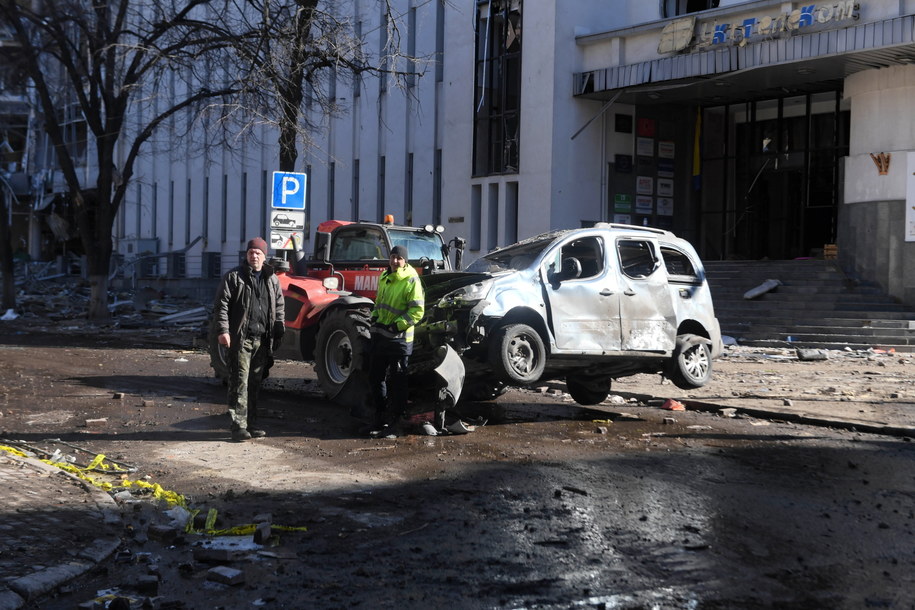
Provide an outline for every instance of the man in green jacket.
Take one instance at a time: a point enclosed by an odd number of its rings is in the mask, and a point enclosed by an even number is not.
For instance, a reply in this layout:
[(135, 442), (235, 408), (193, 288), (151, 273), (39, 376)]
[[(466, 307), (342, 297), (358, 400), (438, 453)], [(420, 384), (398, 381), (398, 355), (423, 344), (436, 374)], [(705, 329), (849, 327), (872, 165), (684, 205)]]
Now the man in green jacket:
[(219, 344), (226, 348), (229, 372), (228, 403), (233, 441), (244, 441), (254, 437), (264, 437), (266, 432), (256, 427), (257, 396), (272, 353), (273, 343), (279, 341), (285, 331), (284, 316), (284, 300), (279, 282), (271, 266), (265, 263), (268, 248), (264, 239), (257, 237), (248, 241), (245, 262), (226, 273), (223, 277), (215, 298), (213, 322), (215, 326)]
[(408, 394), (407, 367), (413, 346), (414, 326), (422, 319), (424, 312), (424, 292), (417, 272), (407, 263), (408, 253), (405, 246), (393, 246), (390, 254), (389, 267), (379, 278), (377, 296), (371, 316), (373, 321), (369, 376), (376, 417), (370, 427), (370, 436), (394, 437), (400, 434), (400, 421), (406, 410)]

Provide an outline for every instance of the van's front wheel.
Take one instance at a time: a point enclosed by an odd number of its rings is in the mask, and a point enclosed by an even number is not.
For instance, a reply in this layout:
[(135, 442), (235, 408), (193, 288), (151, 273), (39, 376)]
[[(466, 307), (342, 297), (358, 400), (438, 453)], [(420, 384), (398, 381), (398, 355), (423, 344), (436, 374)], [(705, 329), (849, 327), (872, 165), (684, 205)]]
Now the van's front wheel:
[(490, 363), (498, 377), (512, 384), (524, 385), (536, 382), (543, 373), (546, 362), (546, 354), (544, 344), (540, 336), (535, 329), (525, 324), (508, 324), (497, 331), (490, 347), (489, 358)]

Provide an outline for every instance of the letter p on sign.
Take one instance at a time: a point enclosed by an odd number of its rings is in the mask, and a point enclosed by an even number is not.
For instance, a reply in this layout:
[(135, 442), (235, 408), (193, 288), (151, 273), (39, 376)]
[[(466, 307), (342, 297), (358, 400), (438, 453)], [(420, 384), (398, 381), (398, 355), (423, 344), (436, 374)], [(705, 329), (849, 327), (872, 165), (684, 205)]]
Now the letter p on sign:
[(306, 185), (307, 175), (303, 173), (279, 172), (273, 172), (273, 188), (272, 207), (276, 209), (286, 209), (305, 210), (305, 205)]

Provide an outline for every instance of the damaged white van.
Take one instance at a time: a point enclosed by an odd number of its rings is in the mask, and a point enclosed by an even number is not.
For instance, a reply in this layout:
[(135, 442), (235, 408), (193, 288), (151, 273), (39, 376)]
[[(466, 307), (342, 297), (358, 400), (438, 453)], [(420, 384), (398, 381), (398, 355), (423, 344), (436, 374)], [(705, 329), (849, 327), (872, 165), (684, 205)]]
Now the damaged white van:
[(691, 245), (667, 230), (599, 222), (595, 227), (550, 232), (492, 252), (473, 262), (466, 271), (422, 276), (426, 291), (426, 315), (417, 329), (417, 354), (448, 342), (460, 355), (466, 370), (465, 395), (478, 398), (497, 396), (506, 385), (525, 386), (543, 379), (565, 379), (569, 393), (580, 404), (598, 404), (609, 395), (612, 379), (640, 373), (661, 373), (681, 388), (701, 387), (711, 378), (712, 362), (722, 351), (720, 331), (701, 261)]

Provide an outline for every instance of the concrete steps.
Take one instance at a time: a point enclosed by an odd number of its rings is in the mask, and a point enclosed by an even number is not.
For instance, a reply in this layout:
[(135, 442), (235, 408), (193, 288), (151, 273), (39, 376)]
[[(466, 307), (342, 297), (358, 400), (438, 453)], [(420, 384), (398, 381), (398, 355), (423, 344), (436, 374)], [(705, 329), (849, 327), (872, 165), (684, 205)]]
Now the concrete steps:
[[(834, 261), (818, 260), (795, 260), (791, 261), (713, 261), (704, 263), (722, 333), (737, 340), (739, 344), (761, 347), (794, 347), (826, 349), (893, 349), (898, 352), (915, 352), (915, 310), (887, 295), (876, 285), (856, 282), (846, 277)], [(782, 285), (753, 299), (745, 299), (743, 294), (770, 279), (778, 280)]]

